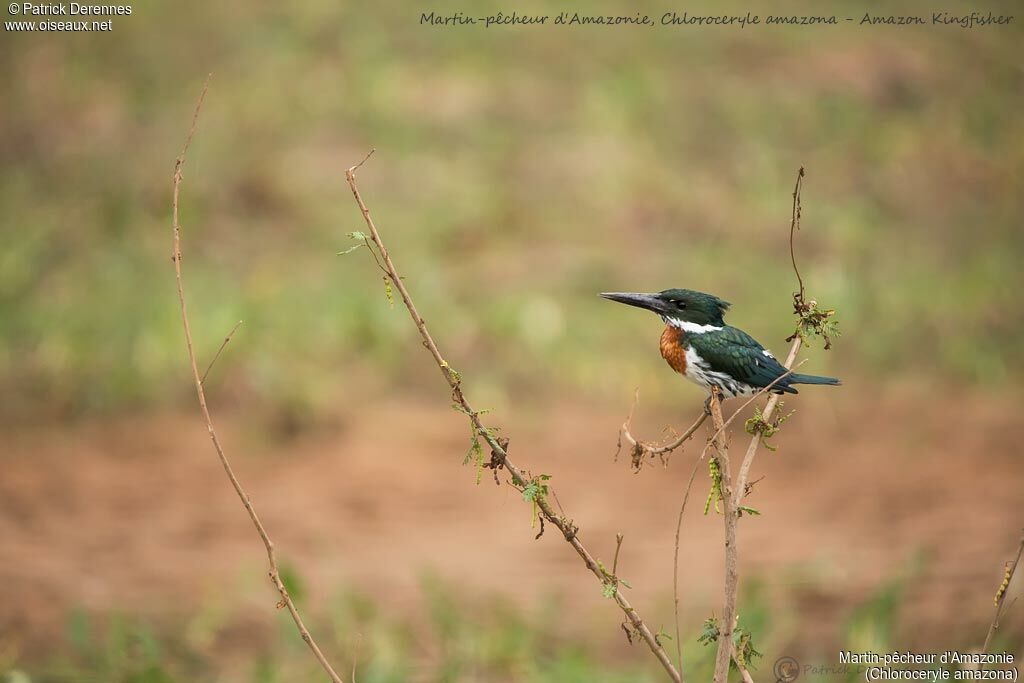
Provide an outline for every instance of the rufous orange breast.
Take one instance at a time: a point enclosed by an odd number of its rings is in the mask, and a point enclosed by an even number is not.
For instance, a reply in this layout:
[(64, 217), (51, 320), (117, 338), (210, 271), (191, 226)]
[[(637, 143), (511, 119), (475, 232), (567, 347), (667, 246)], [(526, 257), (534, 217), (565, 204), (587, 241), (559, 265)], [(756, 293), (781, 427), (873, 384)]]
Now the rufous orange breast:
[(681, 330), (672, 326), (667, 326), (660, 337), (660, 351), (662, 356), (672, 368), (681, 374), (685, 374), (687, 365), (686, 356), (686, 350), (683, 342), (684, 332)]

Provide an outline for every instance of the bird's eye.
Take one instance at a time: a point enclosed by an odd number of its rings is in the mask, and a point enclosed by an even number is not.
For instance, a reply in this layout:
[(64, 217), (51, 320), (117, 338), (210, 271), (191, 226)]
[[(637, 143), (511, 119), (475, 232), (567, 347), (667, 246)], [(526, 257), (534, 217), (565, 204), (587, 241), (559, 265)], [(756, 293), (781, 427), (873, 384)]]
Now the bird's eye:
[(686, 305), (685, 301), (675, 301), (677, 308), (681, 309), (685, 309)]

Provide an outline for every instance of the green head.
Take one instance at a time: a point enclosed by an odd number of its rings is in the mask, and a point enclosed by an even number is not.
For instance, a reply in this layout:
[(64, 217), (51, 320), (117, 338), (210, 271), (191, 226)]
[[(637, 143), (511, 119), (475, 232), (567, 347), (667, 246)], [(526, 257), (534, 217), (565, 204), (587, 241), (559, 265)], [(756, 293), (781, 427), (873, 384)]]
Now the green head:
[(657, 293), (627, 293), (613, 292), (601, 293), (600, 296), (610, 300), (646, 309), (656, 313), (669, 324), (676, 322), (704, 326), (721, 327), (725, 325), (723, 316), (730, 304), (714, 295), (685, 289), (668, 289)]

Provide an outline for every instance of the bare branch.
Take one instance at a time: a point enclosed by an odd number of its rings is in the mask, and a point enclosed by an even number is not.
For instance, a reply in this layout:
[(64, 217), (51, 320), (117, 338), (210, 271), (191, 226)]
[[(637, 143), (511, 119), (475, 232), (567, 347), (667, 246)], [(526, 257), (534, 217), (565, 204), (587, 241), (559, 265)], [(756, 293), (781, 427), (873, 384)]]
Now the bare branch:
[(372, 148), (361, 161), (357, 164), (349, 169), (348, 168), (348, 172), (352, 174), (364, 165), (376, 151), (376, 148)]
[[(792, 368), (775, 380), (759, 390), (753, 395), (725, 421), (721, 428), (716, 430), (703, 449), (699, 457), (695, 462), (686, 486), (677, 521), (674, 549), (673, 576), (674, 615), (677, 646), (677, 658), (681, 664), (681, 633), (679, 617), (679, 606), (678, 573), (681, 530), (685, 511), (696, 472), (708, 451), (715, 441), (742, 411), (762, 395), (770, 390), (780, 381), (792, 373)], [(697, 427), (709, 413), (704, 413), (693, 429)]]
[(234, 335), (237, 329), (243, 324), (243, 320), (239, 320), (224, 339), (221, 345), (208, 365), (201, 378), (201, 383), (205, 384), (206, 378), (223, 351)]
[(721, 398), (717, 387), (713, 387), (710, 405), (713, 423), (716, 430), (713, 442), (721, 473), (723, 516), (725, 528), (725, 599), (720, 623), (718, 648), (713, 681), (717, 683), (726, 683), (729, 665), (734, 646), (732, 637), (736, 616), (736, 601), (739, 581), (738, 566), (737, 538), (736, 534), (738, 517), (735, 513), (735, 504), (731, 489), (732, 478), (727, 440), (727, 436), (724, 432), (724, 422), (721, 410)]
[[(749, 473), (761, 439), (759, 434), (754, 434), (748, 447), (733, 485), (729, 469), (728, 449), (724, 447), (722, 435), (712, 439), (719, 456), (722, 475), (726, 554), (725, 592), (722, 619), (723, 627), (720, 632), (714, 679), (715, 683), (726, 683), (730, 653), (733, 648), (732, 638), (739, 581), (738, 570), (738, 549), (736, 541), (736, 528), (743, 498), (746, 493)], [(801, 314), (805, 291), (803, 282), (796, 264), (794, 244), (795, 231), (799, 230), (801, 214), (800, 192), (805, 171), (802, 166), (798, 171), (793, 197), (790, 236), (790, 248), (792, 265), (798, 282), (799, 290), (794, 296), (797, 313)], [(803, 341), (799, 333), (793, 335), (790, 350), (784, 365), (788, 375), (792, 370)], [(780, 394), (773, 394), (768, 400), (761, 416), (762, 421), (770, 420), (780, 399)], [(715, 422), (717, 436), (725, 429), (717, 399), (712, 399), (712, 409), (718, 411), (718, 418)]]
[(656, 445), (649, 442), (642, 441), (633, 436), (631, 432), (631, 426), (633, 415), (638, 398), (638, 392), (634, 399), (634, 403), (626, 420), (620, 428), (619, 435), (619, 448), (623, 437), (631, 446), (631, 459), (634, 470), (639, 471), (645, 457), (661, 456), (663, 462), (665, 461), (663, 456), (674, 451), (693, 436), (708, 417), (708, 412), (703, 412), (687, 430), (667, 443)]
[(682, 639), (679, 612), (679, 558), (681, 531), (684, 515), (696, 473), (703, 459), (703, 453), (694, 463), (685, 491), (678, 517), (675, 535), (674, 551), (673, 574), (674, 620), (677, 659), (679, 670), (682, 671)]
[[(357, 186), (355, 173), (359, 165), (347, 169), (346, 179), (385, 267), (420, 335), (426, 348), (434, 359), (451, 390), (454, 402), (470, 419), (476, 433), (488, 444), (493, 454), (510, 473), (514, 485), (521, 487), (528, 485), (529, 477), (509, 459), (507, 451), (481, 421), (479, 412), (472, 407), (463, 393), (461, 378), (452, 369), (440, 352), (422, 317), (419, 313), (383, 242)], [(541, 516), (560, 530), (565, 539), (602, 584), (606, 583), (607, 575), (580, 540), (577, 527), (562, 516), (558, 515), (544, 496), (539, 496), (534, 501)], [(672, 680), (681, 683), (683, 679), (650, 629), (620, 591), (616, 589), (612, 596), (632, 626), (662, 665)]]
[[(803, 312), (805, 288), (796, 263), (794, 244), (795, 232), (800, 229), (802, 180), (805, 176), (805, 170), (802, 165), (798, 171), (793, 196), (790, 236), (790, 248), (792, 265), (799, 284), (799, 290), (794, 296), (795, 310), (799, 316)], [(746, 491), (749, 472), (761, 440), (755, 433), (749, 445), (739, 470), (735, 492), (734, 508), (739, 509)], [(803, 342), (799, 330), (791, 337), (792, 343), (784, 366), (791, 372)], [(762, 420), (766, 422), (770, 420), (781, 397), (777, 394), (770, 397), (762, 414)], [(830, 347), (826, 344), (826, 349)]]
[[(708, 441), (701, 453), (700, 460), (702, 460), (708, 451), (714, 444), (714, 438), (727, 428), (742, 411), (762, 395), (772, 390), (775, 385), (794, 372), (796, 368), (790, 368), (787, 366), (787, 371), (767, 385), (761, 388), (756, 392), (739, 408), (733, 412), (730, 416), (724, 423), (720, 430), (715, 432), (714, 434)], [(762, 419), (767, 420), (770, 414)], [(774, 411), (774, 403), (770, 408)], [(792, 362), (787, 358), (787, 364)], [(804, 361), (797, 365), (802, 365)]]
[(281, 598), (278, 607), (287, 607), (301, 636), (333, 683), (343, 683), (342, 679), (332, 668), (305, 626), (294, 603), (281, 579), (275, 556), (274, 547), (249, 498), (232, 468), (215, 431), (203, 388), (203, 380), (200, 376), (190, 328), (182, 277), (180, 242), (179, 194), (186, 154), (195, 132), (199, 115), (209, 84), (208, 77), (195, 108), (191, 126), (181, 153), (175, 163), (172, 200), (173, 258), (178, 296), (188, 356), (199, 405), (215, 450), (231, 484), (246, 510), (265, 547), (269, 565), (269, 576)]
[[(734, 507), (738, 509), (746, 492), (747, 482), (749, 477), (749, 473), (761, 439), (756, 433), (752, 438), (740, 467), (735, 488), (735, 498)], [(767, 402), (762, 414), (762, 420), (768, 422), (771, 418), (781, 397), (779, 394), (773, 394)], [(798, 335), (793, 341), (784, 366), (791, 369), (802, 344), (802, 340)]]
[(668, 442), (661, 445), (655, 445), (648, 441), (642, 441), (634, 436), (631, 431), (633, 417), (632, 412), (618, 432), (619, 443), (621, 450), (623, 437), (633, 446), (629, 453), (633, 469), (639, 472), (645, 458), (659, 457), (663, 464), (667, 463), (665, 456), (673, 452), (693, 435), (708, 418), (708, 413), (702, 413), (688, 429)]
[(995, 606), (995, 612), (982, 648), (982, 653), (987, 653), (995, 633), (999, 627), (999, 620), (1005, 600), (1007, 590), (1024, 553), (1024, 535), (1022, 535), (1015, 558), (1006, 564), (1004, 578), (994, 600)]

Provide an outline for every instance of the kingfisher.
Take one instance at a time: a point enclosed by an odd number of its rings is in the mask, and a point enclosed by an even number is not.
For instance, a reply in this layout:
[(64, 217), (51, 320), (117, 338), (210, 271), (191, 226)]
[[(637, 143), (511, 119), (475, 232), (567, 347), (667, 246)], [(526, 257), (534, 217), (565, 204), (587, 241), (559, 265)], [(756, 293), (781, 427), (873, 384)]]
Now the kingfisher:
[(769, 351), (747, 333), (724, 322), (724, 315), (731, 304), (714, 295), (686, 289), (669, 289), (656, 293), (607, 292), (599, 294), (603, 298), (652, 311), (667, 324), (660, 338), (660, 354), (674, 370), (706, 390), (710, 394), (712, 387), (717, 387), (724, 398), (751, 395), (771, 384), (771, 392), (797, 394), (794, 384), (841, 385), (840, 380), (832, 377), (793, 373), (783, 377), (788, 370)]

